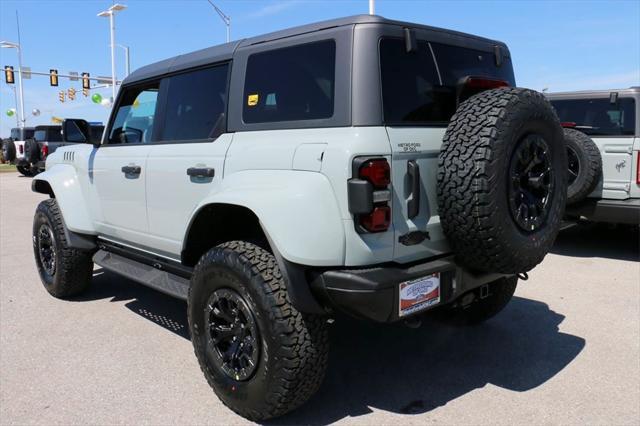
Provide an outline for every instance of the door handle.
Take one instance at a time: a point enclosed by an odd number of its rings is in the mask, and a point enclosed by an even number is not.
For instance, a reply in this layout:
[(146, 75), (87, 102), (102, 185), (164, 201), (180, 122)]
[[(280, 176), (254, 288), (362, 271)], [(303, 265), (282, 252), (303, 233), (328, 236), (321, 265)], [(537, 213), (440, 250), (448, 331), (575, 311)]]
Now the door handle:
[(417, 216), (419, 212), (420, 206), (420, 172), (419, 167), (415, 160), (409, 160), (407, 163), (407, 172), (409, 176), (411, 188), (410, 189), (410, 198), (407, 203), (408, 218), (411, 219)]
[(213, 168), (205, 167), (191, 167), (186, 170), (187, 175), (192, 177), (213, 178), (215, 175), (215, 171)]
[(136, 165), (131, 165), (127, 166), (123, 166), (120, 170), (126, 175), (139, 175), (141, 172), (141, 167)]

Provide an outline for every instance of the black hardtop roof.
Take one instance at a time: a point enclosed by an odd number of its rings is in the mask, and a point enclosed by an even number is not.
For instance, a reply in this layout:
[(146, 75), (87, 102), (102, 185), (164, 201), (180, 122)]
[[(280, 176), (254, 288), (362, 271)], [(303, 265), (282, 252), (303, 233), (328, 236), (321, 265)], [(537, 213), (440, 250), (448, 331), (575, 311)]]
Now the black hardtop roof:
[(35, 125), (35, 130), (57, 130), (61, 129), (62, 126), (60, 125), (37, 125), (36, 127)]
[(173, 57), (141, 67), (128, 76), (123, 83), (128, 84), (171, 73), (208, 64), (232, 59), (235, 51), (239, 48), (275, 40), (337, 27), (360, 24), (387, 24), (428, 30), (445, 33), (456, 37), (465, 38), (506, 46), (503, 42), (451, 30), (407, 22), (392, 20), (376, 15), (356, 15), (318, 22), (286, 29), (207, 48)]

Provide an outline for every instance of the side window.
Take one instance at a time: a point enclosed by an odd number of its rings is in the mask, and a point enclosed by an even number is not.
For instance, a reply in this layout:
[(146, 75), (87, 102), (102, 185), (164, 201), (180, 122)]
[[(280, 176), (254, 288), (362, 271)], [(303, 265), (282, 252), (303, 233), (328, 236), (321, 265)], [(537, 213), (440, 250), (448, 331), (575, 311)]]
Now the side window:
[(336, 45), (333, 40), (327, 40), (254, 54), (248, 57), (243, 102), (243, 122), (248, 123), (258, 123), (332, 118), (334, 112)]
[(168, 78), (168, 90), (161, 137), (162, 141), (183, 141), (212, 139), (220, 135), (225, 129), (225, 114), (227, 98), (228, 70), (228, 64), (219, 66), (183, 73)]
[(125, 89), (120, 101), (117, 112), (113, 121), (107, 144), (130, 144), (147, 143), (152, 141), (152, 135), (154, 118), (155, 114), (159, 88), (159, 83), (155, 83), (142, 87), (137, 87)]

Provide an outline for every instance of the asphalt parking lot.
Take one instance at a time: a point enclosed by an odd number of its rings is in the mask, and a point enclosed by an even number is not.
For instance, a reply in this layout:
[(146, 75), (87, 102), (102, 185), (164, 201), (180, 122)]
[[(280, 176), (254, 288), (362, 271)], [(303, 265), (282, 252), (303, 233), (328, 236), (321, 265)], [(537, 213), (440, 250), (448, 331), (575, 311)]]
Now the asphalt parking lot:
[[(513, 301), (502, 314), (482, 326), (456, 329), (428, 319), (420, 329), (372, 325), (338, 317), (332, 328), (329, 372), (320, 391), (307, 405), (271, 424), (510, 424), (638, 424), (640, 417), (640, 269), (637, 228), (578, 227), (563, 232), (552, 252), (519, 288)], [(223, 406), (210, 390), (199, 369), (189, 339), (185, 304), (112, 274), (96, 270), (91, 289), (80, 298), (66, 302), (50, 297), (41, 286), (32, 257), (31, 230), (33, 211), (43, 196), (30, 192), (31, 179), (4, 172), (0, 176), (0, 424), (240, 424), (246, 422)]]

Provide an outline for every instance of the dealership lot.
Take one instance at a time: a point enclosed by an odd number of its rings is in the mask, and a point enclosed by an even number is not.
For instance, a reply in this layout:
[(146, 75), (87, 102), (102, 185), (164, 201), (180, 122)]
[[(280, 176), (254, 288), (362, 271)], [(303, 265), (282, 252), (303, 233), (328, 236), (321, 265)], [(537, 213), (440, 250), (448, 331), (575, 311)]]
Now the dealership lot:
[[(338, 317), (343, 326), (332, 328), (330, 368), (320, 392), (299, 410), (270, 423), (277, 424), (324, 424), (329, 422), (379, 424), (549, 424), (637, 424), (640, 411), (640, 273), (637, 228), (576, 227), (562, 233), (553, 251), (517, 290), (515, 299), (500, 316), (476, 328), (448, 328), (429, 318), (420, 329), (366, 324)], [(11, 173), (0, 174), (0, 418), (3, 424), (102, 424), (125, 423), (156, 424), (234, 424), (247, 422), (224, 407), (214, 395), (199, 371), (188, 335), (185, 304), (98, 269), (90, 291), (74, 301), (53, 300), (41, 286), (34, 265), (31, 246), (31, 221), (36, 204), (45, 197), (30, 191), (31, 180)]]

